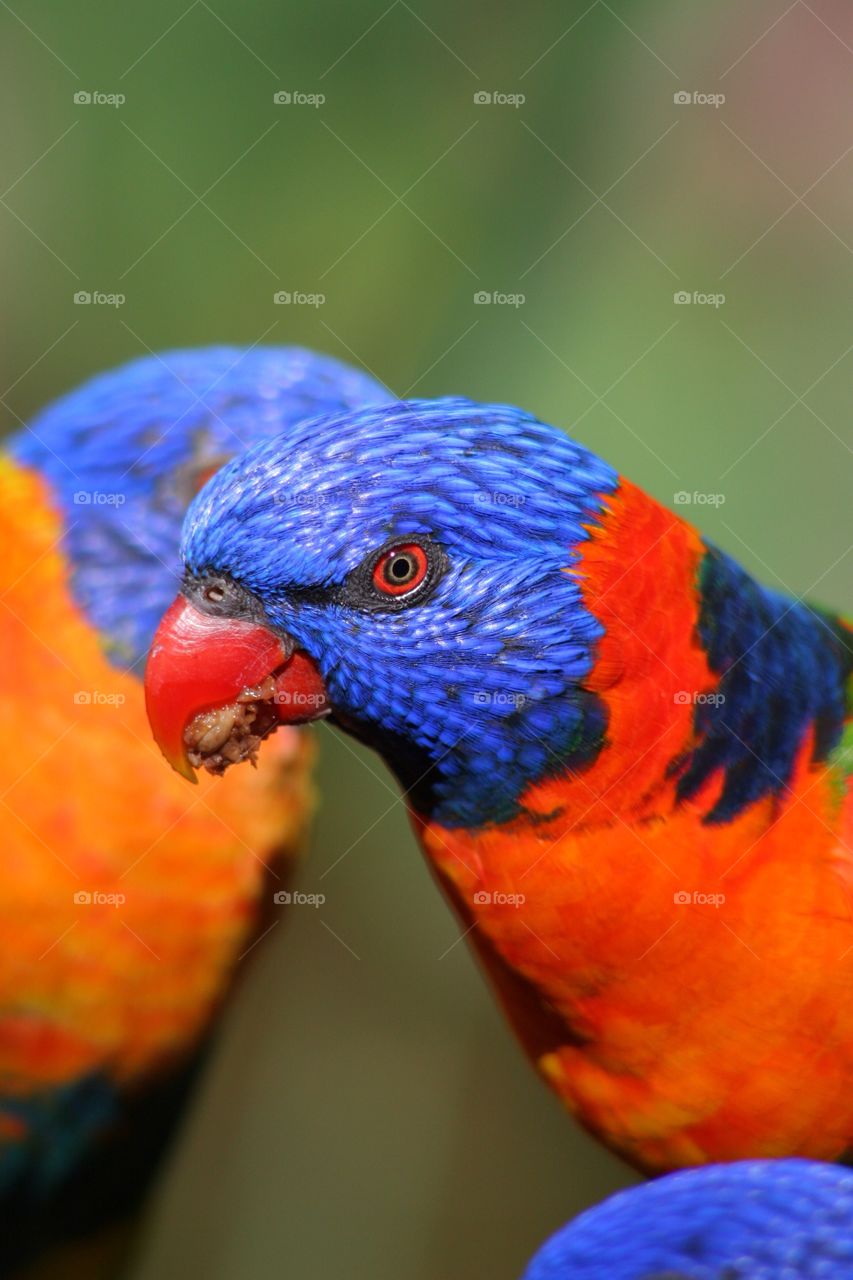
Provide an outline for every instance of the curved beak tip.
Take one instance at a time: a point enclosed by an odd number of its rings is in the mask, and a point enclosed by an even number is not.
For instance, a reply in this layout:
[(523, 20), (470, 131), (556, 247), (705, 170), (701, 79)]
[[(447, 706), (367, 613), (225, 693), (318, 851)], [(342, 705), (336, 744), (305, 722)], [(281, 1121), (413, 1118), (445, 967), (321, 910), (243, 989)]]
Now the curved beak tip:
[(185, 755), (184, 758), (173, 758), (165, 757), (175, 772), (184, 778), (193, 785), (198, 785), (198, 776), (197, 772), (189, 762)]

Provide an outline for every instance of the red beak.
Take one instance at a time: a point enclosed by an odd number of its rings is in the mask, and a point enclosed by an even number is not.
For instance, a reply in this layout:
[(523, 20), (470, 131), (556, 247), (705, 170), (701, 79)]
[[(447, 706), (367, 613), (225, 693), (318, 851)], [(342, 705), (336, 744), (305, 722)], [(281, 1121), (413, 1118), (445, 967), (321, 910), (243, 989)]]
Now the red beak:
[(145, 672), (146, 709), (155, 740), (171, 766), (190, 781), (197, 781), (184, 734), (195, 717), (246, 700), (246, 693), (262, 684), (271, 675), (275, 680), (275, 693), (271, 703), (279, 723), (296, 723), (314, 719), (328, 712), (328, 704), (322, 678), (313, 661), (259, 624), (238, 619), (210, 615), (199, 610), (183, 595), (178, 596), (164, 615), (154, 637)]

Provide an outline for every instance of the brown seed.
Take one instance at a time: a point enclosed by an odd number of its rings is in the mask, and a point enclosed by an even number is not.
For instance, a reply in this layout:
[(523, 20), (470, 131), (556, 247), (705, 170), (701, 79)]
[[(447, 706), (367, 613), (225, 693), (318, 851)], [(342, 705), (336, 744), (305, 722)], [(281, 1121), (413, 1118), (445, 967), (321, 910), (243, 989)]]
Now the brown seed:
[(233, 706), (227, 706), (216, 712), (207, 730), (199, 739), (196, 745), (199, 752), (203, 754), (212, 754), (227, 740), (233, 729), (237, 715), (237, 708)]

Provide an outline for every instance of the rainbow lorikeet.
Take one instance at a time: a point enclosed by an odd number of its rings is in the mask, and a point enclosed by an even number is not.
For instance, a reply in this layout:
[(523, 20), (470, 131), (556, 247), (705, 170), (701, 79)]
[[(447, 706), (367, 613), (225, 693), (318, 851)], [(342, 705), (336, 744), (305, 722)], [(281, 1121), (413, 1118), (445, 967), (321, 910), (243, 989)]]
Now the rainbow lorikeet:
[(695, 530), (558, 430), (513, 407), (440, 399), (397, 403), (305, 423), (226, 466), (194, 500), (183, 532), (185, 580), (155, 639), (146, 675), (149, 717), (164, 754), (187, 774), (200, 764), (217, 773), (240, 753), (238, 739), (208, 751), (204, 736), (212, 722), (228, 728), (238, 696), (257, 697), (258, 731), (323, 714), (379, 751), (400, 780), (421, 843), (527, 1050), (562, 1099), (589, 1129), (632, 1162), (650, 1171), (749, 1156), (800, 1154), (835, 1160), (853, 1141), (853, 939), (849, 697), (853, 634), (840, 619), (761, 587)]
[(616, 1195), (581, 1216), (554, 1235), (534, 1257), (522, 1280), (823, 1280), (853, 1280), (853, 1173), (835, 1166), (799, 1159), (747, 1161), (680, 1172)]
[(269, 922), (276, 862), (297, 852), (311, 807), (310, 749), (292, 731), (257, 771), (241, 771), (228, 788), (206, 787), (195, 803), (161, 762), (145, 723), (141, 670), (157, 621), (175, 590), (180, 521), (198, 485), (228, 457), (314, 413), (344, 410), (387, 395), (371, 380), (335, 361), (293, 348), (242, 350), (220, 348), (146, 358), (94, 379), (39, 414), (0, 454), (0, 654), (0, 723), (6, 744), (0, 769), (4, 848), (0, 903), (0, 1269), (3, 1274), (41, 1249), (89, 1231), (130, 1210), (144, 1189), (171, 1132), (238, 962)]

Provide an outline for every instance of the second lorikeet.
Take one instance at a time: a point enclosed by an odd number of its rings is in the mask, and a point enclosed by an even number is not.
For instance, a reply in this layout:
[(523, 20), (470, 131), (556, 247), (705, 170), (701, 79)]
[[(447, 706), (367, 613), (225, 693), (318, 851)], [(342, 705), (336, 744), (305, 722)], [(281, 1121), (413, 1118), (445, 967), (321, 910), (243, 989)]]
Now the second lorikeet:
[(526, 1049), (561, 1098), (591, 1131), (639, 1167), (655, 1172), (703, 1162), (798, 1154), (834, 1161), (853, 1145), (853, 888), (850, 687), (853, 634), (841, 619), (763, 587), (698, 532), (561, 432), (512, 407), (442, 399), (398, 403), (315, 420), (225, 466), (194, 500), (183, 533), (185, 581), (155, 638), (146, 677), (150, 721), (165, 755), (189, 777), (198, 765), (219, 773), (241, 752), (238, 739), (208, 751), (205, 736), (214, 722), (227, 731), (247, 699), (256, 698), (257, 732), (323, 714), (379, 751), (400, 780), (421, 843)]
[[(301, 844), (311, 807), (310, 744), (290, 732), (256, 771), (241, 771), (226, 788), (206, 787), (195, 802), (164, 766), (150, 739), (143, 706), (142, 666), (159, 616), (175, 591), (180, 525), (189, 500), (205, 478), (228, 457), (311, 416), (388, 397), (372, 380), (335, 361), (294, 348), (239, 350), (224, 347), (146, 358), (94, 379), (40, 413), (0, 454), (0, 725), (5, 743), (0, 769), (4, 853), (0, 902), (0, 1275), (57, 1244), (87, 1235), (134, 1209), (174, 1128), (240, 958), (269, 926), (273, 892)], [(65, 1253), (56, 1261), (63, 1276), (71, 1274)]]
[(828, 1280), (853, 1280), (853, 1173), (833, 1166), (799, 1159), (742, 1162), (680, 1172), (614, 1196), (571, 1222), (544, 1245), (526, 1270), (523, 1280)]

